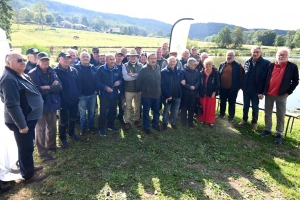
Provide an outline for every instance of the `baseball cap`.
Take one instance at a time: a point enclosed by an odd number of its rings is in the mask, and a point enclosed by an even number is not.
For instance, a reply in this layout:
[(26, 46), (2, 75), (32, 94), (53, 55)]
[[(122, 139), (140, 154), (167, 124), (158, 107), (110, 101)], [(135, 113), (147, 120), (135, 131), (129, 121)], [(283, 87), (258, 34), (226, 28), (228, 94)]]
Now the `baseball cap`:
[(61, 57), (65, 57), (63, 58), (67, 57), (71, 57), (70, 58), (72, 57), (67, 53), (63, 52), (60, 52), (59, 56), (58, 54), (58, 58)]
[(38, 49), (34, 48), (30, 48), (26, 51), (26, 55), (32, 54), (36, 54), (39, 53)]
[(47, 53), (45, 52), (40, 52), (37, 56), (38, 61), (39, 60), (44, 59), (48, 59), (49, 60), (50, 59)]
[(99, 51), (99, 48), (98, 47), (94, 47), (93, 46), (92, 51)]

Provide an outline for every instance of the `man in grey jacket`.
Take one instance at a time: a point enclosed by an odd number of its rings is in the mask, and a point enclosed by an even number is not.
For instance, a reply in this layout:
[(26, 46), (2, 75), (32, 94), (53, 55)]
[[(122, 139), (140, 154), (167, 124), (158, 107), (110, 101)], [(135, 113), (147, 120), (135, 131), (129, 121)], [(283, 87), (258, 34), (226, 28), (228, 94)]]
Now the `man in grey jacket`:
[(149, 113), (150, 107), (153, 111), (153, 114), (152, 127), (158, 131), (160, 131), (159, 122), (159, 107), (161, 100), (161, 75), (159, 66), (156, 64), (157, 58), (156, 54), (154, 53), (150, 53), (148, 57), (148, 64), (144, 66), (143, 67), (140, 71), (140, 72), (137, 78), (136, 85), (138, 91), (141, 91), (142, 102), (143, 108), (143, 129), (146, 134), (150, 134), (150, 128)]
[(12, 52), (6, 56), (6, 66), (0, 81), (0, 93), (1, 99), (4, 104), (4, 117), (6, 126), (12, 131), (13, 131), (18, 148), (18, 153), (20, 169), (22, 177), (24, 178), (27, 183), (41, 180), (45, 178), (46, 174), (35, 174), (36, 171), (44, 168), (41, 166), (34, 167), (33, 157), (32, 155), (34, 148), (33, 149), (34, 130), (38, 119), (42, 117), (43, 109), (43, 100), (41, 95), (37, 88), (33, 84), (28, 76), (24, 74), (25, 66), (25, 60), (21, 54), (14, 52)]

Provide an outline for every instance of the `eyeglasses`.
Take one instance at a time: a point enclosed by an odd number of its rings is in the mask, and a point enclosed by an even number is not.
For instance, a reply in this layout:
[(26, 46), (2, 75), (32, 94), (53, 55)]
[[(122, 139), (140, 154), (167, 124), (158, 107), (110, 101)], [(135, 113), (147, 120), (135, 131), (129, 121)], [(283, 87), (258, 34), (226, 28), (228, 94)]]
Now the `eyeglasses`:
[(288, 55), (286, 54), (277, 54), (278, 57), (286, 57)]
[(93, 51), (93, 53), (99, 53), (99, 51)]
[(19, 63), (23, 62), (27, 62), (27, 59), (9, 59), (11, 60), (15, 60)]

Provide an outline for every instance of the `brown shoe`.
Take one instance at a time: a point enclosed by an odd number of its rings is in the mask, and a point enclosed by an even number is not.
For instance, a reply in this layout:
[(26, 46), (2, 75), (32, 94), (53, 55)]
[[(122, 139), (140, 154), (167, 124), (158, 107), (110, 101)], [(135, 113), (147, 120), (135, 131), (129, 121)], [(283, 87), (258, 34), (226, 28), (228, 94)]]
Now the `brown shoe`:
[(31, 183), (35, 182), (40, 181), (46, 178), (48, 176), (45, 174), (35, 174), (34, 176), (29, 179), (24, 181), (24, 183)]
[(129, 130), (131, 127), (130, 123), (125, 123), (124, 128), (125, 130)]
[(242, 120), (239, 124), (238, 122), (238, 125), (242, 125), (240, 126), (245, 125), (247, 124), (247, 122), (243, 120), (243, 122)]
[(258, 130), (257, 125), (258, 124), (252, 124), (252, 130)]
[(35, 172), (43, 169), (43, 166), (41, 165), (36, 165), (38, 166), (34, 166), (34, 170)]

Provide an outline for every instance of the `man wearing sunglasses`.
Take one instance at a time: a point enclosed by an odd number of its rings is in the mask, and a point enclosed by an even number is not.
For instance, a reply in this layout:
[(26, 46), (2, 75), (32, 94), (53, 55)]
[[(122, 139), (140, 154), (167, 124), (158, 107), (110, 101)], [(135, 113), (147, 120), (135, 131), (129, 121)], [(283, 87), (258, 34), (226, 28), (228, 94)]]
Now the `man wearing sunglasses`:
[(90, 64), (94, 65), (95, 66), (100, 65), (98, 64), (99, 62), (96, 58), (99, 53), (99, 48), (97, 47), (93, 47), (92, 50), (91, 59), (90, 60)]
[(18, 149), (18, 155), (21, 174), (27, 183), (38, 181), (46, 178), (46, 174), (35, 174), (36, 171), (44, 168), (41, 166), (34, 166), (33, 156), (34, 146), (33, 148), (34, 131), (38, 119), (42, 117), (43, 109), (43, 99), (38, 89), (33, 84), (28, 76), (24, 73), (25, 67), (25, 60), (20, 53), (12, 52), (6, 56), (6, 66), (2, 76), (0, 79), (0, 93), (1, 99), (4, 104), (4, 117), (6, 126), (12, 131), (13, 131)]
[(26, 69), (24, 71), (25, 74), (29, 74), (27, 73), (32, 69), (36, 67), (37, 63), (37, 54), (39, 53), (38, 49), (34, 48), (29, 48), (26, 52), (26, 53), (28, 60), (27, 64), (26, 65)]

